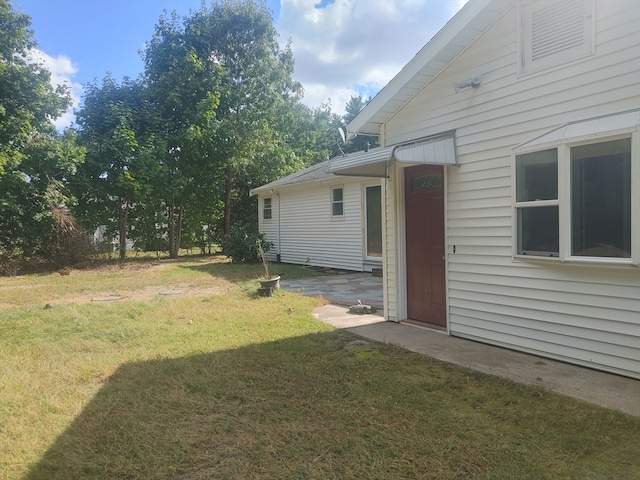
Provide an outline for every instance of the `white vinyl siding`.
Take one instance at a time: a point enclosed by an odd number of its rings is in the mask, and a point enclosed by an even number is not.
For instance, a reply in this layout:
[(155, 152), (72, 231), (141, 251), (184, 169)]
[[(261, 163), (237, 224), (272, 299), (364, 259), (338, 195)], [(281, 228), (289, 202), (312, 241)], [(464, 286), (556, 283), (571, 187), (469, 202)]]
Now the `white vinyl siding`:
[[(276, 253), (280, 253), (280, 262), (359, 271), (371, 270), (371, 261), (366, 267), (364, 260), (364, 226), (362, 197), (364, 188), (361, 179), (340, 177), (343, 202), (343, 214), (338, 222), (332, 214), (332, 194), (336, 184), (332, 182), (320, 182), (283, 188), (273, 198), (279, 200), (279, 209), (273, 208), (274, 220), (279, 214), (279, 252), (275, 248), (268, 254), (272, 260), (276, 260)], [(264, 233), (268, 242), (278, 238), (278, 230), (262, 220), (259, 230)], [(373, 181), (369, 179), (367, 185)]]
[[(264, 234), (265, 240), (271, 243), (271, 247), (269, 251), (265, 252), (270, 261), (277, 261), (277, 256), (279, 243), (278, 232), (278, 224), (279, 220), (278, 216), (279, 208), (279, 197), (276, 195), (258, 195), (258, 223), (259, 231)], [(264, 219), (264, 203), (267, 198), (271, 198), (271, 219)]]
[(397, 275), (397, 265), (405, 259), (398, 259), (399, 251), (399, 234), (394, 227), (400, 222), (400, 216), (397, 207), (396, 195), (401, 193), (394, 190), (395, 183), (383, 179), (383, 253), (384, 270), (383, 283), (383, 298), (385, 306), (384, 310), (386, 319), (392, 321), (402, 321), (401, 314), (398, 310), (398, 289), (400, 280)]
[[(516, 5), (445, 69), (384, 126), (384, 145), (392, 145), (448, 131), (455, 131), (458, 167), (447, 167), (446, 222), (448, 285), (448, 326), (451, 334), (640, 378), (640, 271), (634, 266), (580, 265), (513, 260), (512, 148), (565, 123), (640, 108), (640, 59), (638, 55), (640, 4), (636, 1), (599, 2), (596, 11), (595, 54), (536, 75), (518, 76), (518, 11)], [(402, 177), (392, 168), (386, 191), (386, 260), (385, 269), (388, 300), (387, 318), (402, 320), (404, 298), (395, 298), (403, 281), (401, 232), (393, 226), (402, 224), (402, 196), (398, 194)], [(454, 84), (476, 73), (482, 76), (481, 87), (455, 93)], [(637, 231), (633, 246), (639, 249)]]

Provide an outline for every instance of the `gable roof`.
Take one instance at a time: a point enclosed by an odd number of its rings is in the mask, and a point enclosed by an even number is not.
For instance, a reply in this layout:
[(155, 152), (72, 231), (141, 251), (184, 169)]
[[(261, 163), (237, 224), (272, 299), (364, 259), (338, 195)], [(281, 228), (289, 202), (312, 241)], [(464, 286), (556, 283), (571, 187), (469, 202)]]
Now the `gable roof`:
[(304, 169), (261, 186), (253, 189), (249, 192), (251, 197), (259, 193), (282, 187), (306, 182), (310, 182), (335, 177), (333, 173), (329, 172), (330, 160), (325, 161)]
[(379, 135), (381, 126), (397, 112), (455, 58), (469, 46), (492, 24), (516, 3), (512, 0), (469, 0), (467, 4), (440, 30), (365, 107), (347, 126), (347, 137), (351, 138), (358, 133)]

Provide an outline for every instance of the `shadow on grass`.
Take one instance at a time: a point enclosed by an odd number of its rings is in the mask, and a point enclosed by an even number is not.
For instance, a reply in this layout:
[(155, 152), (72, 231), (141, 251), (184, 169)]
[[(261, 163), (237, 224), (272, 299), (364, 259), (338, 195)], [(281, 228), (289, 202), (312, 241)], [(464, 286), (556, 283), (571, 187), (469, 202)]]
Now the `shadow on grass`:
[(388, 345), (370, 344), (345, 332), (337, 331), (286, 339), (224, 351), (126, 364), (120, 367), (26, 476), (25, 480), (102, 478), (106, 479), (221, 478), (333, 479), (344, 478), (391, 479), (420, 478), (638, 478), (640, 471), (635, 457), (640, 447), (640, 422), (629, 417), (494, 377), (458, 368)]

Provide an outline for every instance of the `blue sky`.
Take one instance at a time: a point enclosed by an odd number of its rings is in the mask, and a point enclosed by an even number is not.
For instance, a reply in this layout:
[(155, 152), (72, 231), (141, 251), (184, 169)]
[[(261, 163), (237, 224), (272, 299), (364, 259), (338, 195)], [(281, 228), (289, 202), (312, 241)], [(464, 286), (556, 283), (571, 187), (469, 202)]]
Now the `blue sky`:
[[(274, 11), (274, 22), (283, 45), (290, 39), (296, 65), (294, 76), (305, 88), (304, 102), (312, 108), (329, 102), (334, 112), (341, 114), (351, 95), (373, 96), (396, 74), (461, 7), (467, 0), (268, 0), (268, 6)], [(51, 71), (54, 82), (64, 82), (70, 85), (76, 106), (82, 98), (82, 85), (96, 78), (100, 80), (110, 71), (118, 81), (125, 75), (134, 78), (144, 69), (138, 52), (151, 37), (156, 23), (163, 11), (177, 11), (182, 17), (201, 7), (201, 0), (10, 0), (14, 8), (31, 16), (33, 29), (41, 52), (39, 57)], [(67, 126), (74, 118), (70, 112), (55, 123), (59, 126)]]

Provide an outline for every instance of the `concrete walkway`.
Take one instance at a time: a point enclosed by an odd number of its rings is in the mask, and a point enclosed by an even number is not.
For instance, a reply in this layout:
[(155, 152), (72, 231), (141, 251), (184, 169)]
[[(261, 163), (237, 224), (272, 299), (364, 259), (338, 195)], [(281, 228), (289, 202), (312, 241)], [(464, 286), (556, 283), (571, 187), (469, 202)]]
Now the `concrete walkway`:
[(640, 381), (493, 346), (450, 336), (443, 332), (401, 323), (387, 322), (379, 315), (359, 315), (349, 314), (346, 307), (335, 305), (325, 305), (314, 310), (314, 316), (338, 328), (344, 329), (362, 337), (380, 342), (395, 344), (411, 351), (427, 355), (433, 358), (490, 374), (501, 376), (521, 383), (540, 386), (556, 393), (612, 409), (616, 409), (635, 416), (640, 416)]
[(382, 279), (366, 273), (350, 273), (348, 274), (326, 275), (290, 281), (281, 281), (282, 288), (289, 291), (295, 291), (314, 296), (321, 296), (333, 303), (316, 309), (314, 313), (319, 319), (368, 339), (395, 344), (412, 351), (424, 354), (437, 359), (486, 373), (502, 376), (521, 383), (540, 386), (554, 392), (608, 408), (619, 410), (640, 417), (640, 381), (547, 359), (502, 348), (449, 336), (442, 332), (406, 324), (387, 322), (379, 315), (354, 315), (348, 313), (348, 306), (355, 304), (358, 300), (375, 307), (382, 313)]
[[(313, 296), (321, 296), (332, 303), (315, 310), (316, 317), (338, 328), (343, 328), (362, 337), (380, 342), (393, 343), (409, 350), (427, 355), (440, 360), (530, 385), (537, 385), (554, 392), (608, 408), (619, 410), (640, 417), (640, 381), (519, 352), (450, 336), (440, 331), (402, 323), (386, 322), (382, 316), (382, 279), (367, 273), (349, 273), (320, 276), (280, 282), (283, 289)], [(348, 307), (358, 301), (376, 307), (380, 315), (356, 315), (348, 313)]]
[(382, 278), (373, 276), (369, 273), (336, 273), (319, 276), (292, 280), (280, 280), (281, 288), (288, 291), (299, 292), (309, 296), (321, 296), (332, 303), (345, 306), (355, 305), (359, 299), (364, 304), (371, 305), (381, 312), (383, 308), (382, 283)]

